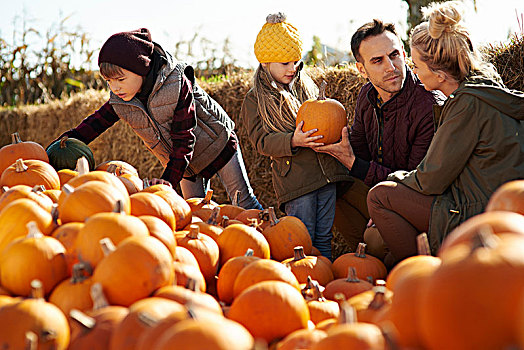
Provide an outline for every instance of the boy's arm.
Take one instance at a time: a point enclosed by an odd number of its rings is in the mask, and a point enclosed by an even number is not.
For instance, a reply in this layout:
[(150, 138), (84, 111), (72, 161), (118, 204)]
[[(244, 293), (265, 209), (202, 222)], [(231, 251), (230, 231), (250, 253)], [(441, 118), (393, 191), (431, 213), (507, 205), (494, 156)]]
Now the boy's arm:
[(173, 147), (170, 155), (170, 159), (161, 177), (162, 179), (170, 182), (175, 187), (180, 181), (192, 157), (194, 147), (196, 139), (194, 135), (193, 131), (197, 124), (197, 120), (193, 98), (193, 92), (190, 81), (183, 75), (181, 90), (179, 100), (173, 116), (173, 120), (170, 134), (172, 139)]
[(78, 139), (87, 144), (88, 144), (117, 122), (119, 118), (111, 105), (107, 101), (102, 107), (86, 118), (76, 127), (65, 132), (52, 142), (60, 139), (64, 136)]

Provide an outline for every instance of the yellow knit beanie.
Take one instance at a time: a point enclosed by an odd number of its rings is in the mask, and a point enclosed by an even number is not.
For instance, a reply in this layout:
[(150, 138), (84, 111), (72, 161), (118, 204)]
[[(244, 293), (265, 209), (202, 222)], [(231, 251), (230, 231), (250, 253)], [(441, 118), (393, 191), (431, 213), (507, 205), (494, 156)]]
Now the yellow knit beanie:
[(302, 43), (297, 29), (289, 23), (284, 21), (287, 19), (285, 14), (280, 12), (276, 14), (271, 14), (266, 17), (266, 22), (258, 34), (254, 47), (255, 54), (257, 59), (260, 63), (277, 62), (290, 62), (299, 61), (302, 57)]

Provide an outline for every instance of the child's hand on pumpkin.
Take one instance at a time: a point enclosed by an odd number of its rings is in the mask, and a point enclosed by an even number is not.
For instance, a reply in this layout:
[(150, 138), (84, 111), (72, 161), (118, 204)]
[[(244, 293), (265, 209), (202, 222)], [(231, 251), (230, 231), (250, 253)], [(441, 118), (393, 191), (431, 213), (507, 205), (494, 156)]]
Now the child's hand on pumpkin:
[(170, 187), (173, 187), (171, 183), (169, 181), (157, 178), (152, 178), (150, 181), (150, 185), (162, 184), (166, 185)]
[(312, 136), (312, 134), (318, 131), (318, 129), (313, 129), (303, 132), (302, 129), (304, 123), (302, 120), (297, 126), (293, 134), (291, 141), (291, 148), (298, 147), (308, 147), (312, 148), (317, 147), (323, 145), (323, 143), (315, 142), (315, 141), (324, 137), (322, 135)]

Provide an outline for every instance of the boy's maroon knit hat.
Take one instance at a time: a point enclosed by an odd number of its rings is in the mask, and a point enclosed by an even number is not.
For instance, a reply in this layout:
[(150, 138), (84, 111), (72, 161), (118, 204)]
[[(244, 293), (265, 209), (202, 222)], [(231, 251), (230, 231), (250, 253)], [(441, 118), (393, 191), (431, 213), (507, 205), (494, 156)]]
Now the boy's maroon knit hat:
[(133, 31), (117, 33), (111, 36), (103, 45), (100, 51), (98, 61), (98, 65), (104, 62), (113, 64), (142, 76), (146, 76), (149, 72), (151, 59), (154, 47), (149, 30), (145, 28), (141, 28)]

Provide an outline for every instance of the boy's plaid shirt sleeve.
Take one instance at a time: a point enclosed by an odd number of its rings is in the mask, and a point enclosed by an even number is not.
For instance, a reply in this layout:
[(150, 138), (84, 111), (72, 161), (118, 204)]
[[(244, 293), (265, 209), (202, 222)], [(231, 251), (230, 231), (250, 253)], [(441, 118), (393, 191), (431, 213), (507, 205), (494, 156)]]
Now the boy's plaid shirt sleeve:
[(173, 145), (173, 148), (170, 155), (170, 159), (161, 178), (170, 182), (175, 188), (180, 181), (192, 157), (194, 147), (196, 139), (193, 131), (197, 124), (197, 120), (196, 115), (191, 84), (187, 77), (183, 76), (181, 90), (179, 100), (173, 116), (173, 120), (170, 133)]
[(119, 120), (118, 116), (108, 101), (102, 107), (86, 118), (76, 127), (63, 133), (55, 141), (60, 139), (64, 136), (78, 139), (87, 144), (91, 142)]

